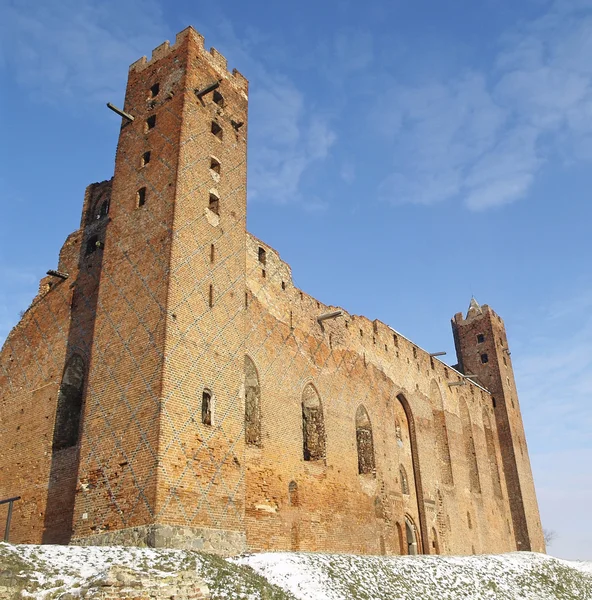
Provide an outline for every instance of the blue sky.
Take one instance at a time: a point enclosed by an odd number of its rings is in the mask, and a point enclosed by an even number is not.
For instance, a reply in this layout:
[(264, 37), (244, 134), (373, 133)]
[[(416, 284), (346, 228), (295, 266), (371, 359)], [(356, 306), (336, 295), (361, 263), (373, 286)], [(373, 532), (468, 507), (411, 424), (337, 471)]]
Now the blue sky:
[(285, 2), (114, 0), (0, 0), (0, 195), (3, 217), (0, 221), (0, 341), (5, 337), (34, 296), (39, 278), (57, 263), (58, 251), (67, 234), (78, 227), (85, 185), (110, 178), (120, 120), (104, 107), (108, 100), (121, 107), (128, 65), (191, 24), (250, 80), (249, 231), (274, 246), (291, 265), (296, 285), (321, 300), (385, 322), (430, 351), (447, 350), (449, 363), (455, 362), (449, 319), (468, 305), (471, 295), (493, 307), (506, 321), (544, 527), (558, 532), (550, 553), (567, 558), (592, 559), (592, 408), (592, 234), (592, 169), (592, 0), (450, 0)]

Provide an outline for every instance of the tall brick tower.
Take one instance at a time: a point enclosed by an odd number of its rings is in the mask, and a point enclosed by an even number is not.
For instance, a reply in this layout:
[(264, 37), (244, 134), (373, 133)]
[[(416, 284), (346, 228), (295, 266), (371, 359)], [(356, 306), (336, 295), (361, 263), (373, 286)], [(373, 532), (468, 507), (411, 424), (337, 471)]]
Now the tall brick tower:
[(451, 320), (460, 372), (474, 375), (492, 394), (508, 495), (516, 540), (517, 550), (545, 551), (545, 547), (524, 431), (511, 361), (509, 348), (503, 320), (487, 305), (480, 306), (473, 297), (465, 319), (460, 312)]
[(203, 37), (190, 27), (179, 34), (173, 47), (167, 42), (155, 49), (150, 60), (142, 59), (131, 65), (123, 110), (134, 119), (123, 119), (118, 145), (107, 228), (101, 250), (102, 264), (80, 453), (79, 481), (74, 512), (73, 539), (88, 538), (92, 543), (140, 542), (233, 552), (244, 550), (244, 395), (242, 390), (244, 366), (245, 306), (247, 81), (236, 71), (229, 74), (225, 58), (215, 50), (205, 51)]

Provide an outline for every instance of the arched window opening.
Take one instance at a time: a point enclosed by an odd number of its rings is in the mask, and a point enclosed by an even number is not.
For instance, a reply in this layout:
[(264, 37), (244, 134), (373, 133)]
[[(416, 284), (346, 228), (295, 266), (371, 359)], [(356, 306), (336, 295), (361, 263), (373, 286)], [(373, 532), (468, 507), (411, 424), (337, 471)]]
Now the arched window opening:
[(321, 460), (325, 459), (325, 430), (322, 406), (320, 398), (316, 390), (312, 384), (308, 384), (303, 391), (302, 402), (303, 440), (303, 450), (304, 460), (309, 461)]
[(299, 503), (298, 486), (295, 481), (291, 481), (288, 487), (289, 505), (293, 507), (297, 507), (301, 504)]
[(97, 218), (100, 219), (108, 215), (109, 211), (109, 208), (110, 204), (108, 199), (107, 199), (102, 202)]
[(408, 516), (406, 516), (405, 519), (406, 534), (407, 550), (407, 554), (412, 555), (417, 555), (418, 553), (417, 531), (412, 519)]
[(409, 495), (409, 485), (408, 483), (407, 474), (403, 465), (400, 465), (399, 469), (400, 477), (401, 492), (405, 495)]
[(212, 425), (212, 394), (210, 390), (205, 389), (202, 394), (201, 417), (202, 423), (206, 425)]
[(373, 442), (372, 426), (367, 412), (364, 406), (361, 405), (356, 412), (356, 436), (358, 459), (358, 474), (371, 474), (375, 475), (375, 460)]
[(83, 358), (75, 353), (69, 360), (64, 372), (58, 394), (56, 415), (52, 447), (54, 451), (60, 450), (74, 446), (78, 443), (82, 408), (85, 371), (85, 363)]
[(431, 546), (432, 554), (440, 554), (438, 540), (437, 534), (435, 528), (432, 528), (431, 533)]
[(245, 442), (250, 445), (261, 446), (261, 393), (258, 375), (256, 368), (252, 360), (247, 356), (245, 357)]
[(483, 409), (483, 422), (485, 434), (488, 458), (492, 479), (494, 494), (496, 497), (501, 498), (502, 494), (501, 482), (495, 444), (489, 416), (484, 406)]
[(470, 488), (472, 492), (480, 493), (481, 491), (478, 466), (474, 441), (470, 416), (467, 405), (465, 400), (461, 398), (460, 403), (460, 411), (465, 447), (465, 452), (468, 465)]
[(220, 205), (220, 201), (218, 196), (213, 193), (209, 193), (209, 204), (208, 206), (211, 211), (216, 214), (219, 215)]
[(442, 394), (435, 380), (431, 380), (430, 393), (432, 404), (432, 414), (437, 452), (437, 460), (440, 465), (440, 470), (442, 482), (448, 485), (453, 485), (453, 480), (452, 467), (444, 405)]

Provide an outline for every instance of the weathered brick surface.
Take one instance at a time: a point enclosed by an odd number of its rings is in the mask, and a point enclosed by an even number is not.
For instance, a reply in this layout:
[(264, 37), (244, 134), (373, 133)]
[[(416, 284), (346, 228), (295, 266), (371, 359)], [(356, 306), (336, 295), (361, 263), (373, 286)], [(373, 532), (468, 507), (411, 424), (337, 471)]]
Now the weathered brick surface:
[[(42, 281), (39, 296), (10, 335), (0, 357), (0, 496), (22, 495), (14, 510), (13, 542), (140, 543), (214, 549), (225, 554), (246, 549), (291, 549), (393, 554), (417, 551), (451, 553), (496, 552), (526, 547), (540, 549), (538, 512), (511, 370), (493, 348), (485, 370), (475, 363), (470, 338), (481, 331), (481, 320), (454, 320), (461, 367), (479, 375), (483, 387), (464, 381), (460, 375), (382, 323), (346, 313), (318, 322), (318, 316), (338, 309), (324, 305), (294, 287), (290, 269), (273, 249), (246, 232), (247, 81), (237, 72), (228, 73), (225, 59), (214, 50), (205, 51), (202, 37), (190, 28), (178, 34), (175, 45), (164, 44), (131, 67), (124, 108), (135, 120), (122, 122), (113, 180), (88, 187), (80, 229), (66, 240), (58, 266), (69, 278), (48, 277)], [(79, 394), (72, 365), (84, 365), (80, 435), (73, 445), (64, 441), (75, 422), (60, 407)], [(486, 337), (504, 336), (502, 322), (487, 318)], [(488, 388), (499, 404), (514, 400), (513, 410), (495, 408)], [(216, 83), (217, 89), (197, 94)]]

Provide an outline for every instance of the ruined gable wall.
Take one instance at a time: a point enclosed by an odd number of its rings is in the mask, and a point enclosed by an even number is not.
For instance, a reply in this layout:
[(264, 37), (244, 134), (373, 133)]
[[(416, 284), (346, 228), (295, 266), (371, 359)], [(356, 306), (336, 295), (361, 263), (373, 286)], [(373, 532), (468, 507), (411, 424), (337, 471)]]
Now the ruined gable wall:
[[(90, 337), (93, 331), (94, 315), (93, 296), (96, 292), (99, 254), (86, 259), (85, 244), (89, 236), (100, 232), (106, 223), (106, 219), (97, 219), (97, 203), (110, 195), (110, 181), (90, 185), (86, 191), (81, 229), (69, 235), (60, 252), (57, 270), (68, 275), (67, 279), (47, 275), (41, 280), (38, 294), (9, 335), (0, 353), (0, 498), (22, 496), (14, 505), (10, 539), (20, 543), (67, 542), (71, 533), (71, 512), (77, 472), (77, 446), (70, 447), (52, 451), (58, 397), (66, 362), (75, 353), (83, 357), (88, 367)], [(7, 508), (0, 505), (0, 521), (4, 522)]]
[[(254, 549), (291, 549), (397, 554), (401, 552), (397, 523), (404, 526), (404, 514), (410, 515), (421, 531), (425, 552), (459, 553), (512, 551), (507, 497), (494, 493), (494, 476), (491, 469), (483, 415), (491, 411), (491, 396), (476, 384), (448, 387), (447, 381), (460, 381), (460, 375), (380, 322), (347, 314), (324, 322), (321, 328), (315, 317), (334, 310), (303, 293), (293, 285), (290, 269), (270, 247), (250, 235), (247, 244), (248, 316), (247, 353), (257, 367), (261, 392), (261, 447), (247, 445), (246, 504), (248, 543)], [(301, 395), (308, 382), (316, 387), (323, 406), (326, 436), (326, 461), (303, 461)], [(377, 477), (358, 474), (355, 416), (360, 403), (365, 406), (372, 424)], [(451, 460), (453, 483), (445, 483), (443, 457), (439, 455), (434, 411), (442, 410), (442, 401)], [(397, 420), (406, 430), (399, 394), (403, 394), (410, 406), (417, 444), (415, 477), (407, 433), (397, 433)], [(466, 435), (471, 430), (481, 492), (472, 491)], [(411, 488), (415, 479), (421, 479), (420, 497), (401, 493), (400, 464), (404, 465)], [(461, 399), (467, 404), (471, 425), (462, 422)], [(297, 507), (291, 500), (290, 482), (297, 483), (298, 497)], [(265, 250), (265, 264), (261, 263), (259, 247)], [(441, 398), (434, 395), (434, 385), (440, 392)]]

